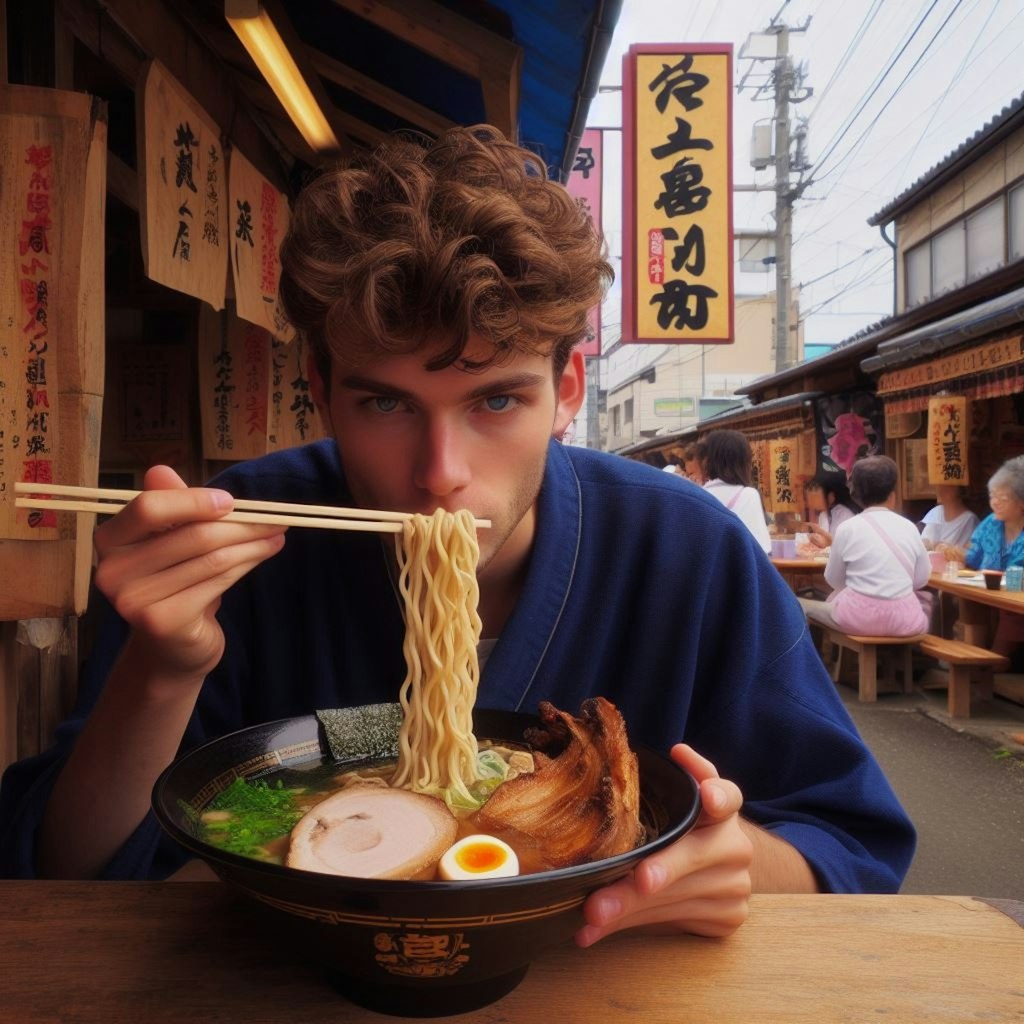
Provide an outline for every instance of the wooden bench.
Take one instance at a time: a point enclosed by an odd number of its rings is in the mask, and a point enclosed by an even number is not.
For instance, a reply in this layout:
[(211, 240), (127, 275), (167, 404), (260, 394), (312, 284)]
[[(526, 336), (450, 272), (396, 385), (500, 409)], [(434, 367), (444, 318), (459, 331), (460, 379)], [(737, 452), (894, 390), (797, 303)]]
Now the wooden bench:
[[(987, 696), (991, 696), (992, 690), (991, 672), (1006, 668), (1009, 662), (1007, 658), (990, 650), (961, 641), (927, 634), (917, 640), (915, 646), (924, 654), (948, 664), (948, 714), (952, 717), (970, 717), (972, 676), (987, 689)], [(976, 678), (977, 671), (982, 669), (982, 678)]]
[[(856, 653), (858, 660), (858, 699), (863, 702), (877, 701), (879, 648), (885, 649), (888, 658), (887, 679), (894, 684), (898, 656), (903, 678), (903, 692), (910, 692), (913, 686), (912, 669), (912, 655), (914, 646), (928, 634), (917, 634), (903, 637), (887, 636), (868, 636), (848, 634), (837, 627), (808, 618), (809, 627), (820, 630), (823, 636), (838, 648)], [(839, 682), (841, 671), (841, 655), (836, 661), (830, 673), (834, 683)]]

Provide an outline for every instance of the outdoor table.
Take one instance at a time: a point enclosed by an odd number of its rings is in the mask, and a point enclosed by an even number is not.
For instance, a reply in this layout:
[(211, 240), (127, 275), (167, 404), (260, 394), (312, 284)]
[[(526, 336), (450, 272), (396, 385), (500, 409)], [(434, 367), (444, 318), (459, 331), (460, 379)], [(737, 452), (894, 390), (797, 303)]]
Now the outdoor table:
[[(585, 951), (565, 943), (534, 962), (521, 985), (494, 1005), (456, 1018), (466, 1022), (500, 1021), (711, 1022), (810, 1024), (866, 1020), (916, 1022), (1017, 1019), (1024, 1004), (1024, 903), (951, 896), (755, 895), (748, 922), (728, 939), (618, 934)], [(253, 910), (218, 882), (84, 882), (2, 881), (0, 889), (0, 1019), (21, 1024), (72, 1021), (76, 1024), (127, 1024), (193, 1021), (251, 1024), (288, 1021), (379, 1024), (388, 1018), (355, 1006), (334, 991), (317, 970), (292, 958)]]
[(958, 617), (964, 628), (963, 641), (981, 647), (988, 647), (988, 640), (989, 608), (996, 608), (1000, 610), (1024, 615), (1024, 592), (988, 589), (980, 578), (976, 582), (969, 578), (950, 579), (934, 572), (929, 579), (928, 586), (940, 592), (954, 595), (958, 601)]
[(770, 561), (791, 586), (802, 576), (819, 576), (823, 575), (827, 562), (827, 558), (792, 558), (772, 557)]

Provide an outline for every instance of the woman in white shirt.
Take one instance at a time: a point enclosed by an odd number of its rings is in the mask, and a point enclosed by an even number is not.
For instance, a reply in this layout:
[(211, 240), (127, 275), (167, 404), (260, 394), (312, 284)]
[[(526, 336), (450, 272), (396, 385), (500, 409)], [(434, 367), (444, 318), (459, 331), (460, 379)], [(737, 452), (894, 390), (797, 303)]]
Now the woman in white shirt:
[(771, 543), (760, 493), (751, 486), (752, 453), (748, 440), (741, 432), (729, 430), (716, 430), (703, 437), (703, 466), (708, 480), (703, 486), (741, 519), (766, 553), (771, 553)]
[(957, 485), (937, 485), (935, 489), (937, 504), (923, 518), (924, 528), (921, 535), (926, 549), (931, 550), (936, 549), (942, 551), (944, 545), (959, 549), (966, 549), (973, 533), (979, 522), (979, 517), (968, 508), (963, 499), (963, 488)]
[(799, 599), (809, 618), (838, 627), (848, 633), (875, 636), (908, 636), (927, 631), (930, 618), (916, 592), (927, 585), (931, 569), (928, 555), (914, 523), (894, 511), (898, 471), (894, 461), (885, 456), (874, 456), (855, 462), (851, 477), (853, 497), (865, 510), (837, 527), (824, 577), (834, 589), (827, 602)]

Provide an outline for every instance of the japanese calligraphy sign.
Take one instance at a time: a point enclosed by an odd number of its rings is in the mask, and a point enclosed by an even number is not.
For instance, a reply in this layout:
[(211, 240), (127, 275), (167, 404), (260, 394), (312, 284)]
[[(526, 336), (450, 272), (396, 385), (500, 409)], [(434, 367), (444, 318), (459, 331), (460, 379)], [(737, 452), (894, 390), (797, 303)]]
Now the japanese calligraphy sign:
[(624, 152), (623, 157), (623, 342), (692, 343), (731, 343), (733, 339), (733, 278), (731, 140), (732, 49), (730, 45), (641, 44), (632, 46), (624, 58), (623, 81)]
[(204, 308), (200, 311), (199, 354), (200, 407), (204, 458), (218, 460), (243, 460), (267, 453), (267, 416), (271, 339), (268, 330), (231, 315), (230, 306), (226, 316)]
[(772, 512), (792, 512), (798, 509), (794, 494), (795, 478), (798, 461), (798, 439), (794, 437), (789, 439), (773, 440), (768, 442), (769, 456), (769, 478), (767, 482), (768, 499), (767, 503)]
[(84, 94), (15, 86), (0, 86), (0, 167), (4, 172), (0, 196), (0, 441), (0, 579), (12, 584), (0, 587), (0, 620), (41, 617), (85, 610), (94, 518), (15, 509), (13, 481), (96, 485), (103, 385), (104, 318), (103, 237), (106, 188), (106, 127), (101, 103)]
[(230, 303), (223, 314), (204, 307), (200, 315), (198, 355), (203, 458), (227, 461), (245, 460), (274, 450), (317, 440), (325, 436), (311, 396), (306, 364), (306, 348), (300, 340), (288, 345), (273, 338), (269, 331), (236, 316)]
[(880, 374), (877, 386), (877, 394), (891, 394), (918, 388), (927, 388), (942, 382), (1016, 365), (1024, 359), (1024, 335), (1013, 335), (1008, 337), (949, 354), (937, 359)]
[[(603, 131), (599, 129), (586, 129), (583, 133), (567, 185), (568, 190), (588, 211), (599, 234), (602, 228)], [(586, 338), (579, 344), (579, 349), (584, 356), (599, 356), (601, 352), (601, 305), (599, 302), (590, 313)]]
[(228, 209), (224, 155), (218, 126), (157, 60), (145, 64), (135, 92), (140, 121), (137, 129), (140, 194), (140, 221), (145, 272), (149, 278), (176, 290), (200, 298), (217, 310), (224, 307), (228, 256)]
[(969, 484), (968, 463), (968, 428), (967, 399), (961, 395), (930, 398), (928, 408), (928, 479), (930, 484), (948, 484), (965, 485)]
[(230, 210), (228, 239), (238, 317), (267, 329), (275, 337), (288, 343), (294, 335), (294, 330), (285, 318), (278, 301), (280, 270), (279, 247), (288, 227), (290, 212), (287, 197), (273, 186), (235, 147), (230, 153), (227, 203)]
[(309, 349), (300, 337), (289, 346), (274, 339), (271, 352), (268, 450), (277, 450), (311, 442), (328, 436), (321, 421), (312, 399), (307, 363)]

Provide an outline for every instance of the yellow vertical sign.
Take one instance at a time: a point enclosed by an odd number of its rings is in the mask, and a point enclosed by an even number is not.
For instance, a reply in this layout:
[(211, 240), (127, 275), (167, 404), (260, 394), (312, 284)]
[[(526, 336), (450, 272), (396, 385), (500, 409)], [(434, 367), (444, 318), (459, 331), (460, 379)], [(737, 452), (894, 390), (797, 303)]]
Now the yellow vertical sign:
[(794, 494), (795, 472), (798, 462), (799, 439), (794, 438), (769, 441), (769, 480), (767, 481), (770, 507), (772, 512), (795, 512), (797, 508)]
[(678, 343), (730, 343), (733, 339), (733, 268), (731, 198), (731, 47), (724, 45), (634, 45), (624, 59), (625, 125), (624, 196), (623, 341)]
[(945, 396), (930, 399), (928, 410), (928, 479), (930, 484), (948, 484), (965, 485), (969, 484), (967, 399), (962, 396)]

